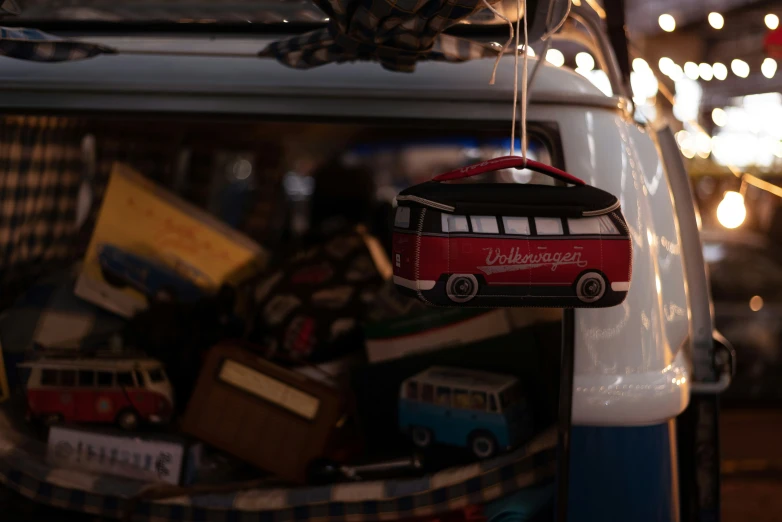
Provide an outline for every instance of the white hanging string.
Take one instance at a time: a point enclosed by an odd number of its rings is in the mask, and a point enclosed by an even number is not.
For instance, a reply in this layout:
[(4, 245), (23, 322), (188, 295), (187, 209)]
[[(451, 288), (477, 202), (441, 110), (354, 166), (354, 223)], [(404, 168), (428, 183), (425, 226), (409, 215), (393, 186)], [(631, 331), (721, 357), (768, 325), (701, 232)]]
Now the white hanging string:
[(518, 101), (518, 55), (521, 13), (521, 0), (517, 0), (517, 14), (514, 51), (514, 76), (513, 101), (512, 124), (511, 135), (510, 154), (515, 156), (515, 138), (516, 116)]
[[(527, 103), (528, 87), (527, 83), (528, 73), (528, 52), (529, 48), (528, 35), (528, 31), (527, 0), (517, 0), (517, 6), (522, 7), (518, 4), (523, 4), (523, 28), (524, 36), (522, 84), (521, 117), (521, 144), (523, 163), (525, 168), (527, 164)], [(514, 117), (516, 112), (516, 99), (514, 96)], [(518, 44), (516, 50), (516, 59), (518, 62)], [(518, 19), (517, 21), (517, 31), (518, 29)], [(516, 140), (514, 137), (512, 143)], [(514, 85), (514, 89), (518, 88)]]
[[(546, 20), (546, 32), (541, 39), (545, 41), (542, 54), (539, 58), (530, 78), (528, 74), (529, 41), (528, 36), (527, 0), (517, 0), (517, 17), (515, 31), (511, 21), (492, 6), (489, 0), (483, 0), (484, 4), (498, 17), (508, 23), (510, 31), (510, 36), (500, 52), (495, 62), (489, 84), (494, 85), (499, 63), (515, 35), (514, 64), (514, 89), (511, 134), (510, 154), (515, 156), (515, 143), (516, 121), (518, 102), (518, 61), (519, 51), (523, 50), (520, 128), (521, 138), (521, 148), (524, 168), (527, 163), (527, 123), (528, 91), (551, 44), (550, 36), (558, 30), (564, 23), (570, 10), (569, 1), (565, 15), (559, 23), (552, 30), (551, 25), (555, 0), (550, 0)], [(523, 15), (523, 24), (524, 44), (521, 50), (519, 41), (522, 17)]]
[(488, 0), (483, 0), (483, 2), (489, 10), (490, 10), (498, 17), (506, 22), (509, 26), (510, 35), (504, 46), (498, 53), (493, 69), (489, 84), (494, 86), (497, 71), (500, 61), (503, 56), (508, 50), (509, 46), (512, 44), (514, 36), (514, 30), (513, 25), (510, 19), (493, 7)]

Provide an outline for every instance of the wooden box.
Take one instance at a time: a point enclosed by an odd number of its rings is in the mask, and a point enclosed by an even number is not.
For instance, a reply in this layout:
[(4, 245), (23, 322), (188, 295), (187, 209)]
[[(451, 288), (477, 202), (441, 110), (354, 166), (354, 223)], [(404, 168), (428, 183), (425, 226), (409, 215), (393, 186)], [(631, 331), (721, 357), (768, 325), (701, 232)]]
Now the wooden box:
[(278, 366), (235, 344), (221, 343), (210, 350), (184, 417), (182, 428), (185, 432), (207, 443), (288, 480), (299, 482), (305, 482), (309, 464), (315, 459), (325, 456), (330, 437), (343, 413), (344, 406), (340, 391), (303, 375)]

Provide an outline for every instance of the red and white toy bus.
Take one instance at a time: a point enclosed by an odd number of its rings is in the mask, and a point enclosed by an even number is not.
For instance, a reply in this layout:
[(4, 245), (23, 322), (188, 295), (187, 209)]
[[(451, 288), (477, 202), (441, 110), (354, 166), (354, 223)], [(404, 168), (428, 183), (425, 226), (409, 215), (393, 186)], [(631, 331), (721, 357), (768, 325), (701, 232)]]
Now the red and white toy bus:
[(153, 359), (88, 359), (45, 358), (20, 364), (21, 368), (30, 369), (26, 387), (29, 411), (32, 417), (41, 419), (48, 424), (66, 422), (117, 423), (122, 429), (133, 430), (142, 422), (160, 423), (168, 420), (173, 413), (173, 390), (160, 362)]
[(629, 234), (616, 197), (560, 170), (532, 161), (526, 167), (541, 172), (571, 186), (471, 183), (454, 183), (450, 181), (496, 170), (522, 166), (522, 158), (504, 157), (441, 175), (428, 182), (406, 189), (400, 193), (394, 223), (393, 248), (394, 282), (401, 291), (433, 304), (446, 305), (505, 306), (604, 307), (617, 305), (623, 301), (629, 289), (631, 276), (632, 250)]

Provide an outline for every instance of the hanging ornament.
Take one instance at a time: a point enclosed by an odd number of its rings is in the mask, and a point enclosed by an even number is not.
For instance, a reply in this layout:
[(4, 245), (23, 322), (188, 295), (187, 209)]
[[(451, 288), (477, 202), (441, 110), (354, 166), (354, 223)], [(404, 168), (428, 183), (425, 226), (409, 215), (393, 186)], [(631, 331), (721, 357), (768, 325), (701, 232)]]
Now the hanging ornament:
[[(403, 293), (435, 305), (492, 307), (509, 306), (571, 307), (609, 307), (623, 302), (630, 287), (632, 256), (631, 240), (616, 197), (554, 167), (515, 156), (506, 156), (452, 171), (402, 191), (399, 195), (393, 234), (394, 282)], [(457, 183), (473, 176), (521, 166), (543, 174), (568, 186), (486, 183)]]

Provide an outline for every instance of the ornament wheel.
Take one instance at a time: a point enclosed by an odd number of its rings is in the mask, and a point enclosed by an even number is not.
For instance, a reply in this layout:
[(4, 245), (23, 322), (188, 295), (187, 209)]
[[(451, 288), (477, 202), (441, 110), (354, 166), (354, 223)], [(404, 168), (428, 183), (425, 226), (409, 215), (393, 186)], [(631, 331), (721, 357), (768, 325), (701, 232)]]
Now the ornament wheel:
[(485, 459), (494, 456), (497, 452), (497, 443), (494, 437), (490, 433), (484, 432), (476, 432), (470, 438), (469, 445), (470, 449), (475, 456), (480, 459)]
[(432, 433), (429, 429), (422, 427), (417, 426), (413, 428), (411, 434), (411, 438), (414, 445), (420, 448), (426, 448), (430, 446), (432, 442)]
[(594, 271), (589, 271), (580, 276), (576, 284), (576, 295), (581, 302), (588, 303), (593, 303), (598, 301), (604, 296), (607, 286), (607, 284), (604, 276), (598, 272)]
[(456, 303), (466, 303), (473, 299), (477, 294), (479, 286), (477, 278), (471, 274), (454, 274), (448, 277), (446, 284), (446, 293), (449, 299)]
[(124, 430), (128, 431), (132, 431), (138, 428), (140, 419), (138, 415), (135, 411), (131, 410), (124, 410), (117, 416), (117, 424)]

